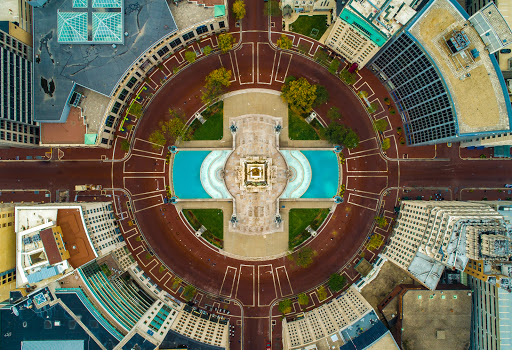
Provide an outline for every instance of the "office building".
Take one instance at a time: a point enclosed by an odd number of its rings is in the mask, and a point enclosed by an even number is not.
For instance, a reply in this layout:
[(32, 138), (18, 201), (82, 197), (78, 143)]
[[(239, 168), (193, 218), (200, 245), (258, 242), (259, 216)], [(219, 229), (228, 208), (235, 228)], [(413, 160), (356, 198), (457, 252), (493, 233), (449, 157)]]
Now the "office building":
[(16, 288), (16, 234), (14, 228), (14, 205), (10, 204), (0, 204), (0, 245), (2, 248), (2, 253), (0, 256), (0, 303), (9, 298), (9, 293)]
[(512, 349), (512, 319), (510, 315), (512, 307), (512, 295), (509, 291), (499, 288), (495, 285), (468, 275), (468, 285), (472, 291), (472, 307), (471, 330), (471, 350), (499, 350)]
[(360, 1), (352, 0), (343, 9), (334, 23), (330, 33), (325, 44), (351, 63), (355, 63), (362, 68), (402, 26), (406, 24), (417, 13), (413, 8), (418, 1), (412, 0)]
[(492, 2), (471, 17), (453, 0), (432, 0), (419, 12), (417, 16), (370, 61), (369, 67), (383, 83), (390, 93), (402, 118), (406, 139), (408, 145), (420, 145), (462, 141), (511, 131), (510, 120), (512, 113), (508, 91), (494, 54), (501, 49), (512, 40), (512, 32)]
[(7, 22), (0, 22), (0, 92), (0, 147), (5, 147), (14, 146), (14, 147), (39, 145), (39, 125), (33, 120), (32, 77), (32, 47), (27, 42), (26, 38), (31, 36), (29, 34), (18, 28), (15, 24)]
[(383, 252), (383, 256), (408, 272), (421, 283), (430, 289), (435, 289), (442, 273), (446, 267), (463, 271), (468, 263), (469, 259), (496, 260), (508, 260), (512, 255), (512, 241), (508, 233), (510, 225), (499, 211), (512, 206), (511, 202), (499, 202), (499, 204), (480, 202), (462, 202), (448, 201), (444, 202), (422, 201), (403, 201), (400, 208), (400, 212), (390, 240)]

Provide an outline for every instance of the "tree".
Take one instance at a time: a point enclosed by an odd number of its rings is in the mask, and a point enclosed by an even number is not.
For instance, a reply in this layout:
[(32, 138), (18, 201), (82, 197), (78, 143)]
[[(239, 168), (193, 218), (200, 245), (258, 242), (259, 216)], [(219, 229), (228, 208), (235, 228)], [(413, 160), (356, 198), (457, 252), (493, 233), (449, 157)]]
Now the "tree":
[(162, 134), (161, 130), (157, 129), (150, 134), (149, 138), (149, 142), (151, 142), (154, 149), (157, 149), (161, 147), (159, 146), (165, 146), (165, 145), (167, 142), (167, 140), (163, 133)]
[(313, 105), (315, 107), (319, 106), (329, 101), (329, 94), (326, 88), (322, 85), (316, 85), (316, 98)]
[(298, 301), (301, 306), (307, 306), (309, 304), (310, 300), (307, 294), (303, 293), (302, 293), (298, 295)]
[(375, 113), (376, 112), (378, 108), (378, 104), (376, 102), (372, 102), (370, 105), (370, 106), (367, 107), (367, 111), (371, 114)]
[(380, 119), (376, 121), (375, 120), (374, 125), (375, 129), (380, 132), (383, 132), (387, 130), (389, 125), (386, 119)]
[(321, 64), (325, 64), (326, 60), (327, 62), (328, 57), (327, 53), (323, 50), (319, 48), (318, 48), (314, 55), (314, 57), (315, 61)]
[(130, 148), (130, 144), (128, 140), (125, 139), (121, 141), (121, 146), (120, 144), (121, 150), (122, 150), (126, 152), (128, 152)]
[(277, 40), (276, 45), (282, 49), (290, 49), (292, 46), (292, 42), (287, 35), (283, 34), (281, 34), (281, 37)]
[(333, 106), (333, 107), (330, 108), (327, 113), (327, 117), (331, 120), (336, 120), (341, 118), (341, 114), (339, 108)]
[(279, 5), (279, 1), (274, 0), (270, 0), (264, 3), (264, 16), (269, 16), (273, 17), (280, 16), (281, 14), (281, 10)]
[(190, 63), (196, 62), (195, 61), (197, 56), (195, 52), (196, 51), (186, 51), (185, 54), (185, 59)]
[(305, 54), (309, 51), (309, 47), (303, 44), (299, 44), (297, 48), (300, 53)]
[(375, 216), (375, 218), (374, 218), (377, 225), (381, 228), (385, 228), (388, 224), (388, 222), (386, 218), (382, 216)]
[(284, 299), (279, 302), (278, 307), (279, 311), (283, 314), (290, 313), (292, 310), (292, 303), (290, 299)]
[(212, 51), (212, 48), (208, 45), (209, 46), (205, 46), (203, 49), (203, 52), (205, 56), (209, 55)]
[(299, 114), (308, 113), (312, 110), (313, 105), (316, 99), (316, 92), (317, 86), (310, 84), (306, 78), (302, 77), (296, 80), (292, 80), (282, 86), (282, 97), (285, 102), (287, 102), (292, 110)]
[(319, 301), (323, 301), (324, 300), (327, 298), (327, 292), (324, 286), (321, 286), (317, 289), (317, 293)]
[(240, 20), (244, 18), (246, 14), (245, 3), (243, 0), (235, 0), (232, 7), (232, 11), (235, 16), (236, 20)]
[(184, 290), (183, 294), (183, 298), (187, 301), (190, 301), (196, 295), (197, 291), (195, 287), (191, 285), (187, 285)]
[(382, 145), (382, 150), (385, 151), (389, 149), (391, 145), (390, 144), (390, 140), (389, 138), (385, 138), (382, 142), (381, 147)]
[(356, 81), (356, 75), (352, 73), (348, 72), (348, 70), (344, 69), (339, 73), (339, 77), (348, 85), (353, 85)]
[(142, 105), (139, 103), (135, 101), (133, 101), (128, 111), (129, 114), (133, 115), (138, 118), (142, 116)]
[(306, 246), (294, 254), (294, 258), (295, 264), (299, 267), (305, 268), (309, 266), (313, 262), (313, 258), (315, 254), (315, 251), (311, 248)]
[(330, 64), (328, 68), (328, 70), (331, 74), (335, 74), (337, 71), (340, 65), (340, 61), (336, 59), (333, 59)]
[(330, 289), (333, 293), (340, 291), (345, 285), (346, 281), (345, 277), (336, 273), (335, 273), (330, 276), (330, 277), (328, 281), (328, 285)]
[(230, 33), (223, 33), (218, 36), (218, 42), (219, 48), (223, 54), (224, 53), (225, 53), (232, 49), (235, 39)]
[(342, 145), (349, 149), (351, 149), (356, 148), (359, 144), (359, 137), (356, 133), (356, 132), (349, 128), (348, 128), (344, 139), (342, 143)]
[(381, 235), (379, 234), (373, 234), (370, 239), (370, 241), (367, 247), (368, 250), (374, 250), (380, 248), (383, 242), (383, 239)]
[(205, 79), (205, 85), (202, 91), (201, 99), (204, 104), (210, 104), (218, 97), (223, 93), (225, 87), (227, 87), (231, 84), (230, 80), (231, 78), (232, 72), (223, 67), (212, 71)]
[(185, 127), (185, 123), (183, 121), (184, 117), (183, 113), (179, 112), (175, 110), (169, 109), (169, 112), (171, 117), (169, 120), (160, 122), (159, 126), (162, 133), (168, 141), (175, 141), (184, 140), (184, 141), (188, 140), (190, 135), (188, 131)]

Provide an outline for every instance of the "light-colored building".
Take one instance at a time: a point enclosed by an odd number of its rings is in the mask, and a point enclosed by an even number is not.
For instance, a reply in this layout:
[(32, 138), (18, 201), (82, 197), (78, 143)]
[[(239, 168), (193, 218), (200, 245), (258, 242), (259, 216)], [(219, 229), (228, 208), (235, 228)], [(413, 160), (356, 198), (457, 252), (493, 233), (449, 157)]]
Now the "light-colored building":
[(470, 259), (499, 260), (508, 260), (512, 253), (510, 236), (508, 235), (507, 222), (502, 214), (497, 210), (512, 206), (511, 202), (502, 202), (498, 205), (492, 202), (469, 202), (447, 201), (440, 202), (426, 201), (403, 201), (400, 208), (400, 212), (389, 243), (382, 252), (383, 256), (410, 273), (421, 283), (430, 289), (435, 289), (444, 269), (449, 267), (463, 272)]
[(84, 220), (91, 240), (97, 252), (100, 257), (108, 254), (113, 251), (122, 247), (126, 244), (121, 234), (113, 209), (111, 202), (98, 202), (96, 203), (81, 203), (82, 209), (84, 213)]
[(339, 347), (345, 343), (346, 336), (343, 332), (354, 323), (373, 311), (371, 306), (352, 285), (349, 289), (338, 297), (312, 310), (299, 315), (291, 319), (283, 319), (283, 345), (284, 349), (301, 349), (305, 347), (313, 346), (319, 341), (333, 341), (330, 345)]
[(32, 83), (32, 57), (31, 36), (27, 33), (12, 23), (6, 22), (0, 22), (0, 73), (0, 117), (0, 146), (30, 146), (39, 145), (39, 125), (33, 120)]
[(129, 251), (126, 245), (112, 251), (112, 255), (122, 270), (125, 271), (131, 266), (135, 264), (136, 262), (132, 255)]
[(2, 248), (2, 252), (0, 255), (0, 303), (9, 298), (10, 291), (16, 289), (16, 234), (14, 228), (14, 223), (15, 219), (14, 212), (14, 205), (10, 204), (0, 204), (0, 245)]
[(216, 315), (208, 314), (203, 311), (196, 310), (184, 303), (182, 308), (179, 312), (171, 326), (171, 330), (190, 338), (209, 345), (218, 346), (229, 350), (229, 325), (228, 320)]
[(389, 0), (369, 1), (365, 0), (359, 1), (353, 0), (348, 3), (334, 23), (329, 35), (326, 41), (326, 45), (346, 59), (351, 63), (356, 63), (360, 68), (364, 67), (367, 63), (393, 35), (413, 17), (417, 13), (413, 8), (417, 2), (416, 0)]
[(512, 293), (494, 285), (468, 275), (468, 285), (472, 290), (472, 310), (471, 333), (471, 350), (507, 350), (512, 349), (512, 319), (510, 316), (512, 305)]
[(284, 0), (280, 2), (281, 9), (283, 9), (288, 5), (293, 11), (298, 13), (309, 12), (328, 11), (332, 10), (336, 8), (336, 0)]

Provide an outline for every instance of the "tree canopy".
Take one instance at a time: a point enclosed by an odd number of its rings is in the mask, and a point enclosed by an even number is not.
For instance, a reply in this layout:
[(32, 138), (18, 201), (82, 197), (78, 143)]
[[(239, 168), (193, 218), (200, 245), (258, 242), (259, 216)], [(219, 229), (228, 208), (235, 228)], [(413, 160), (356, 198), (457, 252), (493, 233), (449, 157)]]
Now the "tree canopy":
[(333, 144), (339, 144), (345, 147), (350, 149), (355, 148), (359, 145), (359, 137), (352, 129), (340, 124), (335, 122), (331, 122), (323, 131), (323, 135), (325, 139), (329, 142)]
[(273, 17), (280, 16), (281, 14), (281, 10), (279, 5), (279, 1), (274, 0), (270, 0), (264, 3), (264, 11), (263, 15), (265, 16), (269, 16)]
[(307, 306), (309, 304), (310, 300), (307, 294), (306, 293), (302, 293), (298, 295), (298, 301), (301, 306)]
[(329, 101), (330, 96), (326, 88), (322, 85), (316, 85), (316, 98), (313, 105), (315, 107), (319, 106)]
[(219, 48), (223, 54), (224, 53), (225, 53), (232, 49), (235, 41), (235, 38), (229, 33), (223, 33), (218, 36), (218, 42)]
[(205, 79), (205, 85), (202, 91), (201, 99), (204, 104), (210, 104), (219, 96), (223, 93), (225, 87), (227, 87), (231, 84), (230, 80), (231, 78), (232, 72), (223, 67), (212, 71)]
[(190, 63), (196, 62), (195, 61), (197, 56), (195, 52), (196, 51), (186, 51), (185, 54), (185, 59)]
[(341, 118), (341, 114), (339, 108), (333, 106), (333, 107), (330, 108), (327, 113), (327, 117), (331, 120), (336, 120)]
[(280, 35), (282, 36), (278, 39), (277, 40), (276, 45), (281, 48), (284, 49), (290, 49), (292, 46), (292, 42), (287, 35), (283, 34)]
[(279, 311), (284, 314), (289, 313), (292, 311), (292, 303), (290, 299), (284, 299), (279, 302), (278, 307)]
[(336, 273), (335, 273), (330, 276), (330, 277), (328, 281), (328, 285), (332, 292), (337, 292), (341, 290), (344, 286), (346, 282), (346, 281), (345, 277), (340, 275)]
[(242, 0), (235, 0), (232, 7), (233, 14), (234, 14), (236, 19), (239, 20), (243, 19), (245, 17), (246, 13), (245, 2)]
[(282, 97), (284, 101), (288, 103), (291, 109), (299, 114), (309, 113), (312, 109), (317, 96), (316, 94), (317, 86), (310, 84), (308, 80), (304, 77), (300, 77), (299, 79), (288, 80), (282, 87)]
[(181, 112), (169, 108), (170, 119), (163, 121), (159, 122), (159, 128), (155, 130), (150, 134), (149, 139), (150, 142), (154, 143), (153, 147), (157, 149), (160, 146), (165, 146), (169, 142), (174, 142), (182, 140), (187, 141), (190, 137), (190, 133), (183, 120), (185, 115)]

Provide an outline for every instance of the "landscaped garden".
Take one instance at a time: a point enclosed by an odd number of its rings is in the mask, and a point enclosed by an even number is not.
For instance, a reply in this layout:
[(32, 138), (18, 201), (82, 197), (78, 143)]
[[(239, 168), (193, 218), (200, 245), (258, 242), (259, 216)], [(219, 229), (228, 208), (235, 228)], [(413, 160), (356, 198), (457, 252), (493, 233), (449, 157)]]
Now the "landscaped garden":
[(290, 31), (298, 33), (312, 38), (318, 40), (320, 39), (327, 29), (327, 15), (316, 15), (314, 16), (299, 16), (297, 20), (290, 24)]
[(202, 225), (207, 229), (202, 235), (203, 238), (217, 247), (222, 248), (223, 246), (223, 213), (221, 209), (184, 209), (183, 214), (196, 232)]
[(307, 123), (303, 117), (289, 110), (289, 138), (292, 140), (319, 140), (320, 138), (316, 130), (312, 125)]
[(289, 213), (289, 247), (293, 248), (299, 245), (309, 238), (310, 234), (306, 230), (307, 226), (311, 226), (312, 230), (317, 230), (323, 222), (329, 213), (329, 209), (325, 208), (321, 209), (316, 208), (312, 209), (291, 209)]
[(223, 102), (221, 101), (211, 106), (201, 113), (201, 114), (206, 121), (203, 125), (198, 119), (194, 120), (190, 126), (191, 132), (190, 140), (218, 140), (222, 139), (223, 135)]

